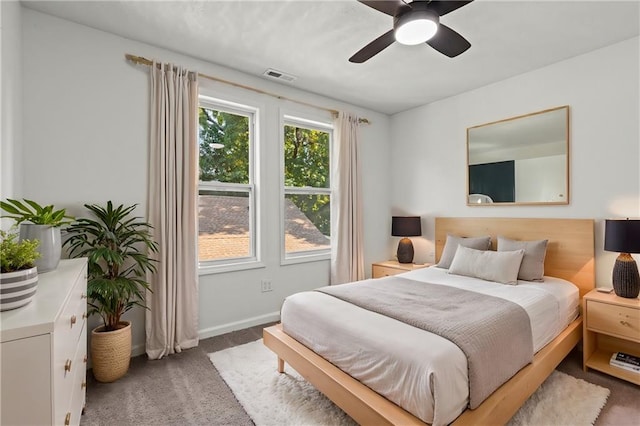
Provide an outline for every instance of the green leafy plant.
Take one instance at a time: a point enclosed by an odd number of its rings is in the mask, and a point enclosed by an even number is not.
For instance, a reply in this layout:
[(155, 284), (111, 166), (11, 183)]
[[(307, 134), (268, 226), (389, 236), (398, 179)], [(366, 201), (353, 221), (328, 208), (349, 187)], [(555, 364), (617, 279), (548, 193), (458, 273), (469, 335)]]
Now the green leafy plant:
[(0, 201), (0, 208), (9, 214), (1, 216), (14, 219), (18, 225), (22, 222), (28, 222), (39, 225), (47, 225), (55, 227), (70, 224), (75, 218), (66, 215), (66, 209), (55, 210), (53, 205), (42, 206), (33, 200), (23, 199), (23, 202), (13, 199), (8, 199), (5, 201)]
[(25, 240), (17, 241), (18, 237), (16, 233), (0, 230), (0, 264), (2, 273), (8, 273), (33, 268), (35, 265), (35, 260), (41, 255), (37, 250), (40, 241), (34, 240)]
[(144, 303), (145, 290), (150, 290), (149, 284), (145, 279), (146, 272), (155, 272), (155, 260), (150, 257), (149, 253), (155, 253), (158, 249), (157, 243), (153, 241), (150, 231), (152, 226), (131, 214), (137, 205), (113, 207), (112, 201), (108, 201), (106, 207), (95, 204), (84, 206), (94, 215), (96, 219), (80, 218), (67, 228), (67, 238), (63, 244), (70, 247), (70, 257), (88, 257), (88, 283), (87, 290), (89, 314), (99, 314), (104, 322), (105, 331), (112, 331), (118, 329), (123, 314), (135, 306), (146, 307)]

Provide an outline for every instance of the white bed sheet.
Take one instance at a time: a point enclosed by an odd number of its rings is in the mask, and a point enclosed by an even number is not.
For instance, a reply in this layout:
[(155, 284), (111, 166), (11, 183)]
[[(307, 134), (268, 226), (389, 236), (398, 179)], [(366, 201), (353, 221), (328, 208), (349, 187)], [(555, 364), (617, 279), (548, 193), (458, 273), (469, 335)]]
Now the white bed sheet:
[[(465, 355), (456, 345), (439, 336), (356, 306), (320, 292), (311, 291), (294, 294), (286, 299), (282, 309), (281, 316), (284, 331), (347, 373), (426, 422), (436, 425), (447, 425), (466, 409), (468, 401), (467, 362)], [(457, 287), (510, 300), (525, 308), (531, 320), (535, 352), (550, 341), (576, 317), (579, 300), (577, 287), (565, 280), (549, 277), (542, 283), (520, 281), (517, 287), (449, 274), (443, 268), (431, 267), (405, 273), (400, 276), (414, 280)]]

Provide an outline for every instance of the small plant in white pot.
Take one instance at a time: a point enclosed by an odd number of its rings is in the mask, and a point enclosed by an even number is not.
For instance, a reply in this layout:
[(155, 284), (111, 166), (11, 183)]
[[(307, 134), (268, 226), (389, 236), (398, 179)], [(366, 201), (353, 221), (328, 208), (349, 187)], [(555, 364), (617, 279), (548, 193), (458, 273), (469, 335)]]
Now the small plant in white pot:
[(99, 314), (104, 324), (91, 331), (91, 353), (94, 377), (101, 382), (112, 382), (125, 375), (128, 370), (131, 351), (131, 322), (121, 320), (123, 314), (136, 306), (146, 307), (144, 303), (145, 291), (149, 289), (146, 273), (155, 271), (155, 261), (148, 254), (157, 252), (157, 244), (152, 240), (150, 231), (151, 225), (132, 215), (136, 205), (114, 207), (110, 200), (106, 206), (84, 204), (93, 215), (95, 219), (81, 218), (67, 228), (68, 237), (63, 244), (70, 247), (70, 257), (88, 257), (88, 281), (87, 290), (89, 314)]
[(29, 303), (36, 293), (38, 280), (38, 273), (35, 262), (39, 255), (37, 249), (39, 242), (28, 240), (17, 241), (17, 235), (12, 232), (0, 230), (0, 311), (4, 311), (19, 308)]
[(20, 227), (20, 240), (36, 240), (40, 242), (38, 250), (41, 255), (36, 264), (40, 273), (51, 271), (56, 269), (60, 261), (62, 245), (60, 227), (71, 223), (74, 217), (66, 216), (66, 209), (55, 210), (53, 205), (43, 206), (32, 200), (23, 199), (23, 202), (13, 199), (9, 199), (0, 202), (0, 207), (7, 213), (1, 217), (13, 218)]

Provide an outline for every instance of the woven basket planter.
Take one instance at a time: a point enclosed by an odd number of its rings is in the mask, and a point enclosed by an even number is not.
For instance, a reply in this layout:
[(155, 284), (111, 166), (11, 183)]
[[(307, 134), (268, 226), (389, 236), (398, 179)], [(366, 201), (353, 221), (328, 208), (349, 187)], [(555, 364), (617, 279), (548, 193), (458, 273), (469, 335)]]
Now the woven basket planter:
[(91, 354), (93, 374), (97, 381), (106, 383), (114, 381), (124, 376), (127, 372), (129, 367), (131, 354), (131, 322), (124, 321), (120, 323), (123, 327), (114, 331), (104, 331), (105, 326), (99, 326), (92, 330), (91, 343)]

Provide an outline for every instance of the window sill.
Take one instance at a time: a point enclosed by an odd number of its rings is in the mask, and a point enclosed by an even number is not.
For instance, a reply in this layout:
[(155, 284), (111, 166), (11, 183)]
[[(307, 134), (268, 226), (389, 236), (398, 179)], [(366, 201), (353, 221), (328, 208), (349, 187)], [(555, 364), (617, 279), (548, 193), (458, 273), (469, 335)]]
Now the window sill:
[(302, 254), (291, 255), (281, 260), (281, 265), (287, 265), (304, 263), (311, 262), (330, 260), (331, 258), (331, 253), (329, 252), (318, 254), (319, 253), (310, 254), (306, 254), (300, 253)]
[(235, 263), (229, 263), (214, 265), (200, 265), (198, 268), (198, 276), (230, 272), (234, 272), (255, 269), (261, 268), (265, 268), (266, 266), (263, 262), (252, 260), (248, 261), (239, 261)]

